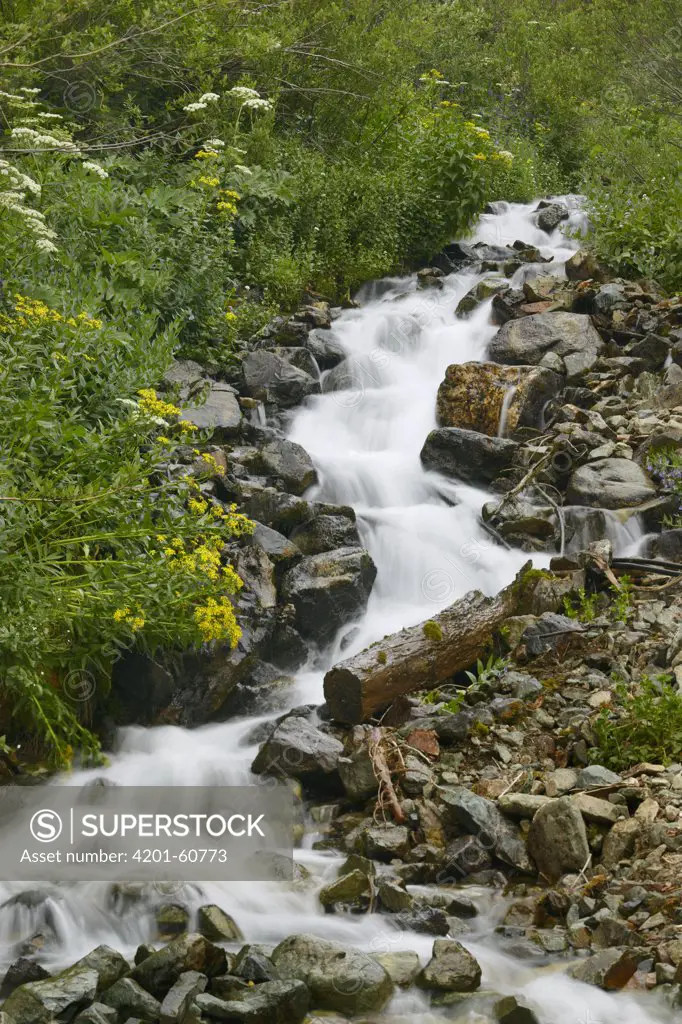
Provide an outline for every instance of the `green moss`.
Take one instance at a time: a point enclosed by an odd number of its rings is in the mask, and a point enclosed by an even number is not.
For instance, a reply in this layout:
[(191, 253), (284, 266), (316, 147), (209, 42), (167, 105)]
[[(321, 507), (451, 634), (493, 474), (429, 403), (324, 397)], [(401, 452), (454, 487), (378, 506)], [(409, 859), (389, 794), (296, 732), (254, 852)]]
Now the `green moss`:
[(388, 658), (386, 651), (382, 650), (377, 653), (377, 661), (384, 666), (387, 662)]
[(436, 622), (432, 620), (428, 620), (423, 625), (422, 630), (425, 637), (430, 640), (437, 641), (441, 641), (443, 638), (443, 631), (441, 626)]

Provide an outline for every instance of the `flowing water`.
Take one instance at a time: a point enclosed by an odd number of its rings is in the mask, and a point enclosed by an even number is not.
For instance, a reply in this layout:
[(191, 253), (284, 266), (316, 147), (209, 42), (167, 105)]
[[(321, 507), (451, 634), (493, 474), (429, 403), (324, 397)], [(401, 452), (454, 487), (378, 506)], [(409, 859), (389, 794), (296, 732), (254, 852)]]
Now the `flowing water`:
[[(489, 323), (489, 301), (465, 321), (454, 316), (459, 299), (481, 278), (468, 271), (448, 276), (442, 290), (417, 291), (416, 278), (392, 279), (365, 288), (359, 297), (362, 307), (345, 312), (334, 324), (334, 335), (348, 353), (348, 389), (321, 395), (296, 413), (288, 435), (307, 449), (317, 466), (319, 481), (310, 496), (355, 507), (362, 539), (379, 571), (365, 617), (340, 636), (321, 663), (299, 674), (289, 705), (321, 701), (324, 669), (338, 659), (401, 627), (423, 621), (474, 587), (491, 595), (507, 584), (529, 556), (494, 545), (478, 521), (486, 493), (423, 471), (418, 455), (428, 433), (435, 425), (435, 395), (448, 364), (483, 359), (496, 328)], [(204, 883), (169, 896), (194, 907), (213, 901), (233, 915), (248, 940), (272, 943), (295, 932), (310, 932), (379, 953), (411, 948), (428, 958), (433, 939), (396, 930), (388, 915), (323, 914), (317, 899), (318, 887), (335, 876), (342, 855), (313, 850), (313, 824), (296, 859), (312, 873), (316, 883), (300, 891), (285, 883)], [(522, 996), (534, 1008), (542, 1024), (660, 1024), (673, 1018), (651, 995), (611, 994), (572, 981), (556, 969), (513, 958), (500, 950), (492, 930), (504, 911), (504, 899), (491, 890), (467, 888), (481, 912), (465, 942), (483, 966), (483, 989)], [(108, 769), (81, 773), (62, 781), (76, 786), (102, 775), (121, 785), (222, 785), (254, 783), (249, 767), (256, 749), (251, 736), (263, 719), (251, 718), (188, 731), (173, 727), (124, 729), (118, 751)], [(43, 956), (48, 964), (67, 965), (103, 941), (130, 955), (138, 943), (154, 939), (153, 900), (128, 904), (102, 883), (82, 883), (50, 888), (50, 898), (34, 907), (14, 906), (0, 913), (0, 941), (6, 946), (48, 925), (57, 940), (48, 943)], [(551, 237), (535, 227), (531, 206), (500, 203), (495, 214), (482, 215), (473, 240), (506, 245), (520, 238), (554, 259), (550, 264), (524, 266), (515, 276), (514, 285), (538, 273), (564, 275), (563, 264), (576, 245), (557, 230)], [(442, 1019), (481, 1020), (474, 1012), (429, 1010), (425, 996), (412, 992), (398, 994), (383, 1015), (386, 1021), (434, 1022)], [(640, 529), (631, 522), (626, 530), (614, 524), (613, 538), (629, 549), (639, 541)], [(584, 228), (584, 218), (574, 197), (569, 197), (571, 229)], [(21, 886), (0, 886), (1, 900), (19, 892)]]

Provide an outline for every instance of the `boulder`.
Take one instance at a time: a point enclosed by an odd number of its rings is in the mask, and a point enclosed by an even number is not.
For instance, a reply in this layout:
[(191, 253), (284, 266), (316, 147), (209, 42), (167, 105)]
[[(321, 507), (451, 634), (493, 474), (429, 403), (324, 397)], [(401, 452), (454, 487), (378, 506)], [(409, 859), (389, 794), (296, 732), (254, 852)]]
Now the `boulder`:
[(421, 461), (425, 468), (474, 485), (487, 486), (500, 475), (512, 467), (518, 446), (515, 442), (508, 440), (454, 427), (447, 427), (432, 431), (428, 436), (420, 454)]
[(506, 815), (513, 818), (526, 819), (532, 819), (537, 811), (546, 804), (550, 802), (550, 797), (542, 795), (536, 795), (525, 793), (509, 793), (499, 797), (497, 804), (498, 808)]
[(314, 329), (309, 333), (305, 342), (305, 346), (314, 358), (320, 370), (330, 370), (345, 359), (346, 353), (342, 346), (335, 338), (332, 332), (322, 329)]
[(569, 281), (581, 281), (592, 280), (600, 282), (607, 280), (608, 274), (605, 267), (598, 262), (594, 254), (585, 250), (578, 250), (565, 262), (565, 269), (566, 275)]
[[(74, 1024), (117, 1024), (118, 1018), (118, 1012), (112, 1007), (100, 1002), (94, 1002), (79, 1013), (74, 1020)], [(0, 1024), (7, 1024), (7, 1021), (0, 1020)], [(8, 1021), (12, 1020), (8, 1016)]]
[(378, 860), (389, 861), (397, 858), (402, 860), (409, 851), (409, 831), (406, 826), (387, 823), (372, 825), (362, 831), (361, 840), (364, 854), (369, 858)]
[(478, 962), (459, 942), (447, 939), (436, 939), (433, 946), (432, 957), (416, 979), (420, 987), (446, 992), (472, 992), (480, 987), (482, 970)]
[(463, 787), (448, 787), (441, 788), (440, 797), (445, 806), (445, 819), (476, 837), (482, 845), (505, 863), (522, 871), (530, 871), (531, 867), (524, 842), (518, 829), (502, 815), (493, 801), (477, 795)]
[(279, 975), (270, 958), (271, 947), (265, 947), (254, 944), (246, 944), (238, 953), (231, 970), (232, 975), (248, 982), (259, 983), (269, 981), (280, 980)]
[(444, 861), (445, 869), (451, 881), (456, 882), (463, 877), (487, 870), (492, 866), (492, 859), (490, 850), (475, 836), (459, 836), (452, 840), (446, 847)]
[(374, 955), (376, 960), (385, 968), (395, 985), (402, 987), (409, 987), (415, 980), (421, 968), (419, 956), (415, 951), (393, 951)]
[(582, 871), (587, 864), (590, 852), (586, 829), (581, 812), (571, 798), (565, 797), (553, 800), (539, 809), (533, 818), (528, 835), (528, 851), (537, 865), (538, 872), (551, 882), (556, 882), (563, 874)]
[(304, 718), (293, 715), (289, 715), (277, 724), (253, 762), (252, 769), (255, 773), (293, 777), (316, 787), (338, 784), (338, 763), (343, 751), (343, 744), (333, 736), (320, 730)]
[(200, 934), (212, 941), (217, 942), (242, 940), (243, 936), (234, 919), (217, 905), (204, 905), (199, 908), (197, 918), (197, 928)]
[(262, 349), (249, 352), (245, 357), (242, 366), (243, 377), (246, 394), (261, 401), (285, 408), (289, 408), (300, 404), (307, 396), (320, 393), (320, 382), (304, 371), (294, 366), (280, 355)]
[(299, 631), (304, 637), (322, 644), (330, 643), (339, 629), (360, 616), (365, 610), (376, 575), (376, 568), (369, 554), (361, 548), (348, 547), (337, 549), (332, 552), (308, 556), (286, 573), (282, 581), (281, 594), (283, 600), (292, 604), (296, 611), (296, 624)]
[(181, 975), (178, 980), (171, 988), (163, 1000), (160, 1011), (160, 1018), (161, 1024), (183, 1024), (186, 1016), (195, 997), (204, 991), (208, 980), (205, 975), (195, 971), (188, 971)]
[(293, 530), (291, 536), (298, 549), (305, 555), (314, 555), (346, 547), (360, 547), (361, 543), (356, 524), (355, 519), (341, 514), (318, 514)]
[(447, 915), (443, 910), (432, 906), (426, 905), (422, 906), (415, 906), (410, 909), (397, 913), (394, 918), (396, 926), (402, 931), (411, 931), (421, 934), (447, 936), (451, 926)]
[(247, 461), (248, 468), (252, 471), (274, 479), (275, 485), (280, 489), (294, 495), (299, 496), (317, 481), (317, 473), (309, 455), (301, 445), (285, 439), (278, 439), (257, 450)]
[(322, 888), (319, 893), (319, 899), (324, 907), (332, 907), (338, 903), (354, 903), (369, 896), (371, 887), (369, 878), (362, 870), (355, 869)]
[(72, 968), (55, 977), (24, 984), (14, 990), (4, 1003), (3, 1010), (18, 1024), (47, 1024), (57, 1017), (72, 1018), (82, 1008), (93, 1001), (97, 993), (98, 973), (92, 968)]
[(387, 970), (371, 956), (353, 948), (312, 935), (293, 935), (282, 941), (273, 951), (272, 960), (283, 978), (300, 980), (309, 988), (312, 1004), (317, 1009), (352, 1015), (368, 1014), (382, 1009), (393, 993), (393, 983)]
[(299, 1024), (305, 1018), (310, 1002), (310, 994), (305, 984), (297, 979), (264, 982), (253, 988), (247, 988), (239, 993), (239, 998), (224, 1000), (205, 993), (196, 996), (195, 1004), (202, 1018), (227, 1021), (231, 1024)]
[(656, 487), (646, 472), (634, 461), (623, 458), (606, 458), (593, 461), (577, 469), (572, 475), (567, 488), (566, 500), (569, 505), (588, 506), (612, 510), (635, 507), (653, 499), (657, 494)]
[(256, 523), (253, 533), (247, 537), (246, 542), (261, 549), (276, 566), (286, 567), (300, 560), (301, 552), (297, 545), (282, 534), (261, 523)]
[(231, 438), (237, 434), (241, 425), (242, 417), (237, 394), (234, 388), (225, 383), (210, 380), (209, 387), (203, 390), (202, 400), (196, 403), (183, 404), (181, 419), (192, 422), (201, 429), (209, 431), (214, 439), (219, 440)]
[(606, 871), (613, 871), (621, 861), (631, 858), (635, 852), (637, 840), (642, 833), (642, 822), (635, 818), (620, 820), (613, 826), (604, 839), (601, 856), (601, 863)]
[(550, 235), (562, 221), (567, 219), (569, 215), (568, 209), (563, 203), (555, 202), (544, 202), (538, 205), (536, 222), (539, 228)]
[(161, 1011), (161, 1003), (138, 983), (130, 978), (122, 978), (104, 992), (101, 998), (102, 1002), (116, 1009), (120, 1019), (124, 1021), (131, 1017), (140, 1019), (144, 1021), (156, 1021), (160, 1019)]
[(607, 949), (570, 966), (568, 972), (575, 980), (596, 986), (606, 991), (613, 991), (621, 989), (630, 981), (637, 969), (637, 956), (631, 951), (627, 949)]
[(49, 972), (35, 960), (28, 957), (20, 957), (11, 963), (6, 972), (0, 988), (0, 999), (6, 999), (15, 989), (24, 984), (31, 982), (40, 981), (50, 977)]
[(497, 1021), (501, 1024), (539, 1024), (538, 1019), (530, 1009), (522, 1004), (513, 996), (507, 996), (495, 1003), (493, 1010)]
[(491, 342), (489, 348), (489, 357), (502, 364), (519, 365), (538, 365), (547, 352), (551, 352), (562, 357), (569, 380), (574, 379), (593, 367), (604, 348), (604, 343), (587, 315), (562, 312), (545, 312), (510, 321), (502, 326)]
[(157, 999), (162, 999), (184, 972), (194, 970), (211, 977), (224, 973), (226, 969), (226, 960), (225, 951), (197, 933), (191, 933), (175, 940), (147, 957), (132, 970), (130, 977)]
[(130, 967), (127, 960), (116, 950), (106, 945), (100, 945), (74, 964), (71, 969), (91, 968), (96, 971), (98, 978), (98, 992), (112, 985), (129, 971)]
[(495, 363), (468, 362), (449, 366), (437, 394), (437, 419), (440, 426), (474, 431), (496, 438), (502, 425), (506, 436), (521, 426), (537, 427), (540, 423), (542, 412), (547, 401), (559, 391), (562, 378), (545, 367), (525, 366), (502, 366)]

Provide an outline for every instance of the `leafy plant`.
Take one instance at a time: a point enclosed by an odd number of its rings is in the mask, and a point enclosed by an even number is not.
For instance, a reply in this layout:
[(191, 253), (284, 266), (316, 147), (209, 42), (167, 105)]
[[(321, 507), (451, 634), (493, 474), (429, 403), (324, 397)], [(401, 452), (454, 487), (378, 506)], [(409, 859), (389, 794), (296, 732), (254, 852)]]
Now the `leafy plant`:
[(633, 602), (633, 584), (631, 578), (626, 575), (622, 575), (619, 580), (619, 586), (612, 585), (611, 590), (614, 595), (613, 604), (614, 617), (625, 624), (632, 616), (634, 611)]
[(584, 587), (578, 590), (577, 601), (569, 597), (565, 597), (563, 601), (564, 612), (568, 618), (574, 618), (586, 623), (594, 620), (597, 614), (598, 595), (596, 593), (592, 594), (588, 594)]
[(492, 653), (485, 662), (478, 658), (475, 672), (468, 671), (465, 673), (473, 686), (480, 686), (496, 679), (503, 674), (509, 663), (509, 659), (505, 657), (497, 657)]
[(603, 708), (593, 723), (598, 746), (591, 754), (593, 762), (601, 763), (619, 772), (641, 762), (669, 764), (682, 759), (682, 698), (671, 683), (670, 677), (662, 675), (654, 678), (644, 675), (632, 692), (623, 683), (616, 686), (614, 706)]

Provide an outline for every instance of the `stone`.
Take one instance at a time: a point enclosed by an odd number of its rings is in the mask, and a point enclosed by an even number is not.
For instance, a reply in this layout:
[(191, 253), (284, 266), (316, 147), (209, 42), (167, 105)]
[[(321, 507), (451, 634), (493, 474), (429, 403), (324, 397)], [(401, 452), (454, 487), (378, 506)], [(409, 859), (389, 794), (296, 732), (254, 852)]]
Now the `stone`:
[(608, 271), (597, 260), (594, 254), (585, 250), (577, 250), (566, 262), (564, 266), (567, 277), (569, 281), (580, 281), (593, 280), (599, 282), (605, 281), (608, 276)]
[(175, 940), (147, 957), (132, 970), (130, 977), (157, 999), (162, 999), (182, 974), (193, 969), (210, 977), (224, 973), (226, 969), (226, 958), (225, 951), (200, 934), (191, 933)]
[(435, 939), (431, 959), (418, 976), (417, 982), (420, 987), (446, 992), (472, 992), (480, 987), (482, 971), (478, 961), (458, 941), (446, 939)]
[(331, 330), (315, 329), (309, 332), (304, 345), (313, 356), (320, 370), (325, 371), (333, 368), (346, 358), (346, 353), (342, 345), (335, 338)]
[(399, 913), (411, 909), (413, 904), (413, 898), (401, 884), (389, 878), (379, 879), (377, 887), (377, 894), (378, 900), (382, 908), (391, 913)]
[(389, 973), (375, 958), (356, 949), (310, 935), (293, 935), (284, 940), (273, 950), (272, 959), (282, 978), (300, 980), (309, 988), (312, 1004), (316, 1009), (335, 1011), (342, 1014), (359, 1015), (381, 1010), (391, 997), (394, 987)]
[(571, 797), (573, 802), (578, 808), (586, 821), (602, 825), (612, 825), (623, 816), (622, 809), (607, 800), (597, 798), (586, 793), (578, 793)]
[(205, 990), (208, 980), (206, 976), (196, 971), (189, 971), (182, 974), (168, 992), (161, 1003), (160, 1014), (160, 1024), (182, 1024), (195, 997)]
[(631, 858), (635, 851), (637, 841), (642, 832), (642, 823), (635, 818), (619, 820), (604, 838), (601, 854), (601, 863), (606, 870), (614, 870), (621, 861)]
[(196, 997), (195, 1004), (202, 1017), (227, 1021), (231, 1024), (299, 1024), (304, 1020), (310, 1004), (310, 994), (305, 984), (296, 978), (262, 983), (253, 988), (248, 988), (239, 993), (239, 999), (222, 1000), (204, 992)]
[(535, 862), (539, 873), (552, 883), (557, 881), (563, 874), (582, 871), (589, 860), (590, 852), (585, 825), (581, 813), (570, 798), (564, 797), (552, 801), (539, 809), (532, 820), (528, 836), (528, 851)]
[(387, 972), (396, 986), (403, 987), (408, 987), (413, 984), (421, 968), (419, 955), (413, 951), (392, 951), (387, 953), (374, 954), (375, 958)]
[(355, 519), (344, 515), (320, 514), (313, 517), (294, 529), (291, 534), (291, 538), (302, 553), (306, 555), (314, 555), (344, 547), (360, 547), (361, 543)]
[(280, 590), (282, 600), (293, 605), (296, 612), (296, 626), (302, 636), (323, 645), (332, 641), (340, 628), (359, 617), (365, 610), (377, 572), (376, 566), (367, 552), (359, 548), (339, 548), (333, 552), (307, 556), (284, 575)]
[(394, 918), (395, 923), (401, 931), (409, 931), (421, 934), (447, 936), (451, 928), (451, 924), (447, 915), (442, 909), (425, 905), (423, 906), (415, 906), (410, 909), (396, 914)]
[(278, 775), (295, 778), (315, 787), (334, 785), (338, 782), (338, 764), (343, 751), (343, 744), (333, 736), (312, 725), (307, 719), (294, 715), (289, 715), (276, 725), (273, 731), (260, 749), (252, 765), (252, 771), (258, 774)]
[(279, 980), (279, 975), (269, 956), (272, 948), (259, 946), (255, 944), (246, 944), (239, 952), (231, 969), (231, 974), (247, 982), (258, 983)]
[(538, 365), (547, 351), (552, 351), (563, 359), (569, 382), (593, 367), (604, 348), (604, 343), (587, 315), (562, 312), (545, 312), (510, 321), (503, 325), (490, 343), (488, 352), (489, 358), (506, 365)]
[(538, 1018), (535, 1015), (529, 1008), (523, 1005), (513, 996), (507, 996), (495, 1003), (493, 1011), (499, 1024), (539, 1024)]
[[(74, 1024), (117, 1024), (118, 1016), (118, 1012), (112, 1007), (100, 1002), (95, 1002), (79, 1013), (74, 1020)], [(5, 1024), (5, 1022), (0, 1021), (0, 1024)]]
[(11, 963), (6, 972), (0, 988), (0, 999), (6, 999), (18, 986), (31, 982), (40, 981), (50, 977), (50, 973), (35, 960), (27, 957), (20, 957)]
[(656, 497), (657, 493), (655, 486), (646, 472), (636, 463), (631, 460), (622, 458), (607, 458), (593, 461), (576, 469), (570, 479), (566, 494), (566, 502), (572, 505), (596, 507), (612, 510), (636, 507)]
[(361, 838), (364, 854), (369, 858), (386, 861), (398, 858), (402, 859), (409, 853), (409, 831), (406, 826), (387, 823), (381, 823), (364, 829)]
[(278, 439), (258, 450), (245, 462), (251, 471), (274, 479), (275, 484), (278, 488), (296, 496), (301, 495), (317, 481), (317, 473), (310, 457), (302, 446), (286, 439)]
[(554, 202), (539, 205), (536, 220), (537, 224), (540, 229), (550, 234), (555, 230), (562, 221), (567, 219), (569, 215), (568, 208), (562, 203)]
[(183, 405), (181, 419), (193, 423), (202, 430), (208, 430), (214, 440), (225, 440), (238, 435), (242, 420), (242, 415), (236, 390), (228, 384), (210, 380), (208, 388), (203, 388), (202, 401)]
[(189, 912), (185, 906), (178, 904), (167, 903), (157, 908), (155, 912), (156, 925), (159, 937), (167, 939), (172, 938), (187, 931), (190, 917)]
[(521, 642), (525, 645), (527, 654), (531, 657), (537, 657), (557, 647), (561, 643), (584, 631), (582, 624), (566, 616), (551, 612), (545, 612), (523, 631)]
[(532, 819), (536, 812), (543, 806), (550, 802), (549, 796), (526, 794), (528, 793), (509, 793), (500, 797), (497, 802), (498, 808), (505, 814), (513, 818)]
[(378, 792), (379, 783), (375, 774), (373, 761), (369, 753), (369, 727), (363, 726), (354, 726), (344, 748), (344, 756), (339, 759), (338, 770), (340, 778), (347, 796), (352, 802), (363, 802)]
[(615, 991), (623, 988), (633, 976), (637, 968), (637, 957), (627, 949), (608, 949), (598, 953), (569, 967), (568, 972), (573, 978), (584, 983), (594, 985), (606, 991)]
[(425, 468), (474, 485), (487, 486), (501, 474), (512, 467), (518, 446), (515, 442), (502, 438), (492, 437), (470, 430), (465, 430), (454, 427), (446, 427), (432, 431), (428, 436), (420, 454), (421, 461)]
[(542, 684), (534, 677), (526, 673), (515, 671), (511, 671), (504, 674), (504, 682), (510, 688), (512, 696), (517, 699), (528, 700), (535, 700), (543, 691)]
[(578, 781), (578, 772), (570, 768), (560, 768), (553, 772), (547, 774), (544, 778), (545, 791), (548, 797), (560, 797), (565, 795), (577, 787)]
[(135, 1017), (145, 1021), (159, 1021), (161, 1012), (161, 1003), (132, 978), (120, 978), (116, 983), (104, 992), (101, 997), (102, 1002), (116, 1009), (120, 1019), (125, 1021), (130, 1017)]
[(267, 555), (271, 562), (277, 566), (281, 565), (286, 567), (301, 559), (302, 553), (298, 546), (282, 534), (261, 523), (256, 523), (254, 531), (248, 538), (247, 542), (259, 548)]
[(516, 827), (503, 816), (493, 801), (477, 795), (463, 787), (442, 787), (440, 794), (441, 799), (445, 806), (445, 817), (478, 838), (481, 843), (505, 863), (526, 872), (531, 869), (525, 845)]
[(319, 899), (324, 907), (332, 907), (337, 903), (353, 903), (362, 898), (370, 896), (370, 882), (366, 874), (357, 869), (344, 875), (322, 888), (319, 893)]
[(444, 858), (445, 870), (449, 875), (451, 881), (456, 882), (467, 876), (488, 870), (492, 865), (491, 851), (475, 836), (458, 836), (447, 845)]
[(209, 940), (218, 942), (243, 940), (243, 936), (234, 919), (217, 905), (210, 904), (199, 907), (197, 918), (197, 928), (200, 934)]
[(576, 788), (586, 790), (614, 785), (623, 781), (621, 776), (606, 768), (600, 765), (590, 765), (580, 770), (577, 781)]
[(6, 1000), (2, 1010), (18, 1024), (47, 1024), (57, 1017), (74, 1017), (80, 1009), (95, 999), (99, 979), (96, 971), (92, 968), (80, 968), (74, 967), (57, 976), (26, 983), (15, 989)]
[(276, 353), (262, 349), (249, 352), (245, 357), (242, 366), (243, 377), (246, 394), (261, 401), (284, 408), (289, 408), (300, 404), (307, 396), (320, 393), (320, 382), (304, 371), (294, 366), (287, 360)]
[(504, 366), (490, 362), (469, 362), (449, 366), (437, 394), (437, 419), (439, 426), (477, 432), (497, 439), (502, 424), (506, 436), (523, 426), (534, 427), (539, 426), (544, 405), (559, 391), (562, 378), (548, 369), (531, 366)]

